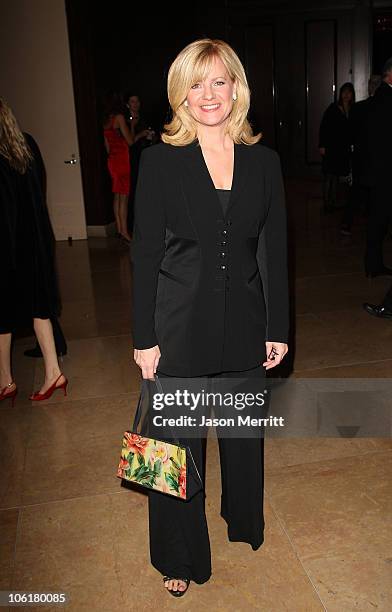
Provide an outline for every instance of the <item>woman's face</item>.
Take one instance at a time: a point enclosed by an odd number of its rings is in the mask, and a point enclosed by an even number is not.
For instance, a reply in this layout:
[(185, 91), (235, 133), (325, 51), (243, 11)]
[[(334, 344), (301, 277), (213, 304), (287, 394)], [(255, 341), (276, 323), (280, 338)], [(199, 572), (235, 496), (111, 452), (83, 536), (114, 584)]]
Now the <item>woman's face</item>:
[(342, 102), (348, 104), (346, 103), (350, 104), (352, 102), (353, 98), (352, 93), (350, 89), (344, 89), (341, 94)]
[(231, 112), (233, 104), (233, 95), (235, 93), (235, 86), (228, 74), (224, 64), (219, 57), (215, 57), (211, 65), (210, 70), (202, 82), (194, 83), (187, 94), (188, 110), (196, 121), (204, 125), (213, 126), (218, 125), (225, 121)]
[(131, 112), (135, 112), (139, 111), (140, 107), (140, 101), (138, 96), (131, 96), (128, 100), (128, 105), (131, 111)]

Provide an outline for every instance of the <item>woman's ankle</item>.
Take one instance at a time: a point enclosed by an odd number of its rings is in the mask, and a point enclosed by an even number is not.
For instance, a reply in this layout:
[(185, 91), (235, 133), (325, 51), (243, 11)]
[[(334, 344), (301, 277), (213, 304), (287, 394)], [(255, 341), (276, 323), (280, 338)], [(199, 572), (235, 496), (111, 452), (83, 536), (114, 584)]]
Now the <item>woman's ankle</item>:
[(12, 378), (9, 377), (2, 379), (0, 379), (0, 391), (5, 389), (7, 393), (7, 391), (13, 391), (16, 385)]
[(45, 381), (48, 382), (53, 382), (57, 379), (63, 375), (60, 369), (58, 368), (54, 368), (45, 372)]

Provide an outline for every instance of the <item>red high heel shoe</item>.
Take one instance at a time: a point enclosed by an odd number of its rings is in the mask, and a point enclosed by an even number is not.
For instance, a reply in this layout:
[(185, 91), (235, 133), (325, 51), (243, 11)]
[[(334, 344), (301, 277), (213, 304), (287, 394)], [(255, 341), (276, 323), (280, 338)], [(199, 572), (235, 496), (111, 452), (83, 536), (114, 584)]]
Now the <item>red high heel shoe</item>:
[[(53, 384), (43, 393), (35, 392), (28, 398), (32, 401), (40, 401), (48, 399), (51, 397), (55, 390), (62, 389), (64, 390), (64, 396), (68, 395), (67, 394), (67, 389), (68, 381), (66, 377), (61, 373)], [(57, 386), (57, 383), (62, 376), (64, 376), (64, 382)]]
[(13, 385), (15, 384), (14, 381), (12, 381), (2, 389), (0, 391), (0, 401), (2, 401), (8, 398), (12, 399), (12, 408), (14, 405), (15, 400), (17, 393), (17, 389), (16, 385), (15, 385), (15, 389), (14, 389), (8, 393), (6, 393), (7, 389), (8, 389)]

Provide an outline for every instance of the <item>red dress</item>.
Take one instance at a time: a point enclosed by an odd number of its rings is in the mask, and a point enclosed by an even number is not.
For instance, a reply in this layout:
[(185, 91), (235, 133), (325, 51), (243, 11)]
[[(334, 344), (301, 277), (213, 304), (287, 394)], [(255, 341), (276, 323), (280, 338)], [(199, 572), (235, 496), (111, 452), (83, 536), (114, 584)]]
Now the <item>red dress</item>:
[(118, 128), (113, 127), (115, 116), (111, 116), (109, 127), (104, 129), (104, 135), (109, 146), (108, 167), (112, 180), (112, 192), (127, 195), (130, 193), (130, 165), (129, 146)]

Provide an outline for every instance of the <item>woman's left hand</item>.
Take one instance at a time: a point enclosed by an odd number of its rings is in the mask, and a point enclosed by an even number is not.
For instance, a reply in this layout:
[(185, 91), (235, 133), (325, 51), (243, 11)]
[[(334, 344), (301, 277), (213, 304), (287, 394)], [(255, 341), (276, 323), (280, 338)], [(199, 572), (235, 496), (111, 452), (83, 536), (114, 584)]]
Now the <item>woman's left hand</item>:
[(263, 364), (267, 370), (277, 366), (281, 362), (288, 351), (288, 345), (284, 343), (267, 341), (266, 344), (266, 350), (267, 360)]

